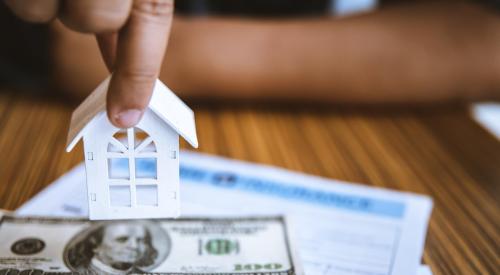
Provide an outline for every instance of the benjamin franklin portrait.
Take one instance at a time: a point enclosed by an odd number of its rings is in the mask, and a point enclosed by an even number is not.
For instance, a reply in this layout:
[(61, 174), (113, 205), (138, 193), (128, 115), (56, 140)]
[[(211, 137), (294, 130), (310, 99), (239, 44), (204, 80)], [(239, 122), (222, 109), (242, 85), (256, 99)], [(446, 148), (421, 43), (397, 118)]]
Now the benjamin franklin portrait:
[(163, 262), (169, 254), (171, 246), (170, 240), (167, 232), (160, 227), (159, 224), (152, 221), (115, 221), (113, 222), (106, 222), (96, 223), (76, 234), (66, 247), (64, 257), (67, 266), (73, 271), (82, 274), (125, 274), (149, 272)]

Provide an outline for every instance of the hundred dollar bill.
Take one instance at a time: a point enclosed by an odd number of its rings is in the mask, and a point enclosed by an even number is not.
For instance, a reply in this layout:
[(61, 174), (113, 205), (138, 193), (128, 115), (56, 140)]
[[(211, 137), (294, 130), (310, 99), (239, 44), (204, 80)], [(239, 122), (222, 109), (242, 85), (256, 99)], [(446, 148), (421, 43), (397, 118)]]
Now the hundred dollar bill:
[(290, 242), (288, 229), (284, 217), (220, 218), (185, 218), (170, 220), (91, 221), (80, 219), (47, 218), (35, 217), (18, 217), (5, 215), (0, 218), (0, 274), (168, 274), (275, 274), (284, 275), (303, 274)]

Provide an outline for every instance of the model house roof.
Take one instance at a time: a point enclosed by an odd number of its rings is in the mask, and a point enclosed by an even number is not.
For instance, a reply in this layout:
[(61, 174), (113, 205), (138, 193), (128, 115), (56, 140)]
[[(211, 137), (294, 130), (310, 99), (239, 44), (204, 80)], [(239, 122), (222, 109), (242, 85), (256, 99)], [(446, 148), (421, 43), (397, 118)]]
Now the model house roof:
[[(169, 88), (164, 85), (161, 81), (157, 80), (155, 84), (154, 91), (148, 107), (151, 110), (162, 120), (173, 129), (181, 136), (192, 146), (196, 148), (198, 147), (194, 115), (193, 111), (172, 92)], [(67, 141), (66, 150), (69, 153), (73, 148), (84, 135), (89, 124), (91, 124), (94, 118), (98, 115), (105, 112), (106, 108), (106, 95), (108, 88), (110, 77), (107, 77), (75, 110), (72, 115)]]

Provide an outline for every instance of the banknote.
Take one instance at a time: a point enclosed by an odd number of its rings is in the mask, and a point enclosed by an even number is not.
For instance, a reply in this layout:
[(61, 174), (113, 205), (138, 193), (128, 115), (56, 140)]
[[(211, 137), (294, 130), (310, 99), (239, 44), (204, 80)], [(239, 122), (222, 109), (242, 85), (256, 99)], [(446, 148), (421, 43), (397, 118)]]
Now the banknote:
[(284, 217), (204, 218), (187, 218), (163, 220), (91, 221), (80, 219), (74, 219), (39, 217), (17, 217), (3, 214), (0, 221), (0, 274), (205, 274), (277, 274), (282, 275), (303, 274), (290, 240), (290, 233)]

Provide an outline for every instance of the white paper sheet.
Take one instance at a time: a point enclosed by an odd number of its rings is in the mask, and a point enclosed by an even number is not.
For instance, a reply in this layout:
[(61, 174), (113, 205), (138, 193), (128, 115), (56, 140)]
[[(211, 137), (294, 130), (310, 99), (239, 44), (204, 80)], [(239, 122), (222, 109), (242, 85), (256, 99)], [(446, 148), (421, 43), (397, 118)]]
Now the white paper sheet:
[[(306, 274), (335, 275), (371, 274), (376, 275), (388, 274), (395, 275), (428, 274), (426, 269), (419, 269), (432, 202), (430, 198), (419, 195), (357, 185), (302, 174), (267, 166), (253, 164), (189, 152), (181, 152), (181, 207), (183, 216), (227, 216), (283, 214), (287, 215), (296, 233), (296, 241)], [(41, 192), (16, 212), (22, 215), (86, 216), (87, 209), (84, 166), (80, 165)]]
[(433, 274), (430, 267), (426, 265), (421, 265), (423, 266), (420, 266), (418, 270), (417, 275), (431, 275)]
[(494, 135), (500, 140), (500, 103), (495, 103), (484, 103), (476, 104), (472, 105), (471, 112), (473, 117), (477, 122)]

